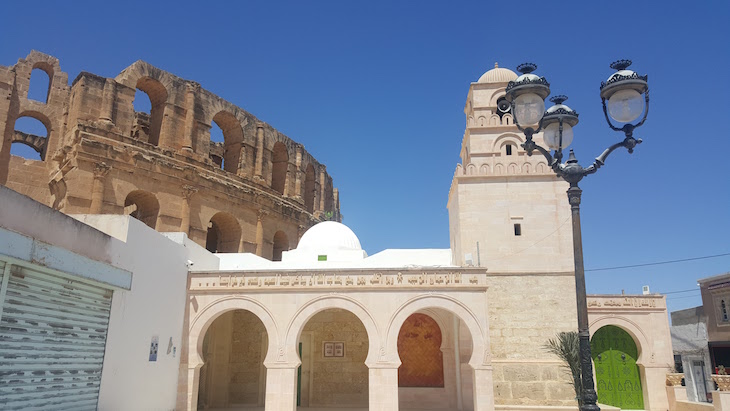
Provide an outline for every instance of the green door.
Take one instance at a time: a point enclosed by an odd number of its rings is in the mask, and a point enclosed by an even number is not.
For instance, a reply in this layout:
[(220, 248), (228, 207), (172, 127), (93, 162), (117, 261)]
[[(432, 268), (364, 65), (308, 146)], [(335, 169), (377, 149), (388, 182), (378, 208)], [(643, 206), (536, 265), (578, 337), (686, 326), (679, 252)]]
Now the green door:
[(592, 356), (595, 366), (598, 402), (624, 409), (639, 410), (644, 408), (643, 401), (643, 393), (636, 360), (638, 356), (638, 350), (632, 337), (624, 330), (616, 326), (609, 325), (601, 328), (594, 334), (591, 342)]

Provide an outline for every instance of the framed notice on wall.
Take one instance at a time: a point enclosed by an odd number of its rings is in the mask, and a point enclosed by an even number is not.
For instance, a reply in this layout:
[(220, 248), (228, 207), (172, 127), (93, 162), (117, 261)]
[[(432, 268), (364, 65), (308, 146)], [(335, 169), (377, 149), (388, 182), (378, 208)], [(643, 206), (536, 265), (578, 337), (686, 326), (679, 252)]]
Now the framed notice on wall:
[(323, 357), (344, 357), (344, 353), (345, 349), (344, 342), (323, 342)]

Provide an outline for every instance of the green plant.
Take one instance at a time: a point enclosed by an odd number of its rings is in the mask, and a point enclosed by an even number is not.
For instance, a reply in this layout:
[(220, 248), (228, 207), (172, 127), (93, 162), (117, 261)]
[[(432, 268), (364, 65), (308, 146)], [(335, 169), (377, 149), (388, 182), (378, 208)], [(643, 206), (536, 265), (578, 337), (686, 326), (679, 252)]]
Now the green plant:
[(543, 347), (546, 351), (555, 355), (564, 362), (563, 366), (571, 377), (579, 407), (582, 406), (581, 396), (580, 395), (582, 386), (581, 383), (581, 371), (579, 355), (579, 342), (578, 333), (574, 331), (562, 332), (557, 333), (556, 338), (550, 338)]

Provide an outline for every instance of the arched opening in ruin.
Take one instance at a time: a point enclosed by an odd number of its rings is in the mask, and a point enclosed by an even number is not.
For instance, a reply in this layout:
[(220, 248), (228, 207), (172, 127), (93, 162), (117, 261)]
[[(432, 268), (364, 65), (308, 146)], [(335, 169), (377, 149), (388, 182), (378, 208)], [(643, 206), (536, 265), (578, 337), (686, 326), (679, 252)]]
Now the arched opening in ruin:
[(289, 158), (286, 146), (280, 142), (275, 142), (272, 152), (272, 173), (271, 188), (280, 193), (280, 194), (284, 194), (285, 188), (288, 164), (288, 160)]
[(214, 116), (211, 125), (211, 159), (220, 167), (224, 170), (231, 173), (237, 173), (241, 154), (241, 150), (243, 142), (243, 131), (239, 120), (232, 114), (225, 111), (221, 111)]
[(343, 309), (333, 308), (321, 311), (313, 315), (303, 328), (296, 349), (301, 359), (301, 366), (297, 374), (297, 405), (304, 407), (323, 407), (362, 408), (367, 409), (369, 396), (369, 371), (365, 363), (369, 348), (369, 337), (365, 327), (359, 318), (351, 312)]
[[(398, 391), (400, 408), (408, 409), (473, 409), (472, 370), (468, 362), (471, 358), (473, 345), (471, 335), (465, 324), (454, 314), (442, 308), (428, 308), (413, 313), (404, 321), (398, 333), (397, 348), (401, 364), (398, 370)], [(428, 398), (428, 407), (424, 407), (423, 398)]]
[(155, 195), (149, 192), (141, 190), (136, 190), (129, 193), (125, 199), (124, 206), (124, 214), (133, 217), (153, 229), (155, 229), (159, 212), (159, 203)]
[(305, 175), (304, 192), (304, 199), (305, 207), (308, 212), (313, 213), (314, 211), (314, 202), (316, 185), (315, 184), (315, 171), (313, 166), (309, 164), (306, 169)]
[(51, 80), (53, 73), (46, 68), (34, 67), (31, 72), (31, 74), (27, 98), (33, 100), (44, 103), (47, 103), (50, 92)]
[(210, 220), (208, 226), (206, 242), (206, 249), (211, 252), (216, 253), (233, 253), (238, 252), (241, 234), (241, 230), (240, 225), (235, 217), (228, 213), (224, 212), (218, 212)]
[[(10, 153), (15, 156), (30, 160), (44, 160), (46, 152), (49, 132), (46, 117), (41, 117), (37, 118), (25, 115), (16, 119), (14, 127), (14, 133), (12, 139)], [(39, 119), (46, 120), (46, 124)]]
[(133, 130), (133, 137), (154, 145), (159, 145), (163, 116), (168, 94), (163, 84), (156, 80), (149, 77), (142, 77), (137, 82), (136, 87), (137, 89), (133, 103), (135, 114)]
[(238, 309), (225, 312), (215, 319), (206, 332), (202, 346), (202, 355), (204, 363), (200, 371), (198, 394), (198, 409), (221, 408), (264, 407), (265, 400), (266, 369), (263, 362), (268, 350), (268, 336), (263, 322), (253, 313), (246, 310)]
[(287, 235), (282, 231), (278, 231), (274, 234), (273, 243), (273, 250), (272, 261), (281, 261), (283, 252), (289, 250), (289, 243)]

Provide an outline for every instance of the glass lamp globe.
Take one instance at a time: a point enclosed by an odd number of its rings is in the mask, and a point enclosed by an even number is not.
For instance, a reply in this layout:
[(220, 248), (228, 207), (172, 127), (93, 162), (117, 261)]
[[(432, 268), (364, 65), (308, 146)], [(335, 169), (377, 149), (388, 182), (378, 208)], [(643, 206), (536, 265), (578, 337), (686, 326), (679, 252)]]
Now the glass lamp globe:
[(640, 93), (633, 89), (623, 89), (625, 90), (620, 90), (613, 94), (608, 100), (607, 108), (610, 116), (618, 122), (627, 123), (634, 121), (643, 113), (643, 100)]
[(534, 93), (524, 93), (515, 98), (514, 103), (514, 116), (519, 124), (528, 125), (533, 125), (538, 123), (543, 116), (545, 108), (544, 101), (541, 97)]
[[(547, 126), (544, 130), (543, 137), (546, 145), (552, 150), (558, 150), (559, 141), (560, 141), (559, 127), (559, 123), (555, 122)], [(562, 144), (561, 150), (570, 145), (573, 139), (573, 133), (572, 128), (568, 123), (563, 123)]]

